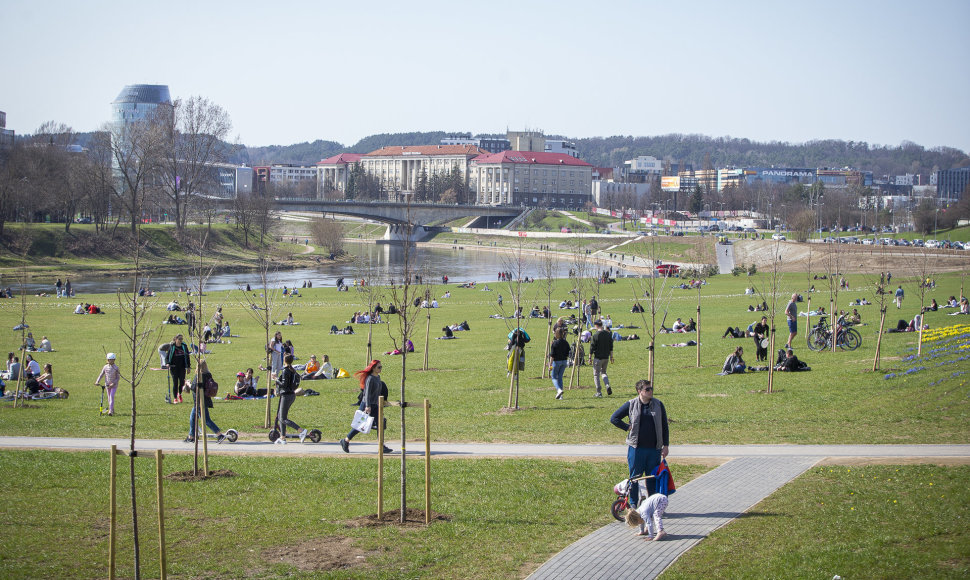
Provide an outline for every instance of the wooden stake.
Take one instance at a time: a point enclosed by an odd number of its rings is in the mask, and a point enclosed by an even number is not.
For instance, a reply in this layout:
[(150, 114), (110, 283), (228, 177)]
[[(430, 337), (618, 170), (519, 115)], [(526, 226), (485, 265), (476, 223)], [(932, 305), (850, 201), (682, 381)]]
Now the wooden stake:
[(199, 402), (199, 408), (196, 415), (196, 424), (201, 434), (196, 436), (201, 437), (203, 449), (203, 473), (204, 477), (209, 477), (209, 470), (207, 448), (206, 423), (203, 415), (206, 411), (205, 404), (204, 386), (202, 384), (201, 373), (198, 388), (196, 395)]
[(701, 342), (700, 338), (701, 326), (701, 317), (700, 294), (700, 286), (698, 286), (698, 301), (696, 311), (697, 319), (695, 324), (696, 328), (696, 357), (696, 367), (701, 368)]
[(883, 335), (887, 311), (885, 307), (883, 307), (880, 312), (880, 324), (879, 333), (877, 336), (877, 340), (875, 353), (873, 367), (873, 371), (878, 370), (880, 361), (881, 342)]
[(430, 403), (428, 399), (424, 399), (424, 423), (425, 427), (424, 431), (425, 447), (425, 521), (426, 525), (430, 525), (430, 512), (431, 506), (430, 483), (431, 470), (430, 455)]
[(378, 472), (377, 476), (378, 480), (378, 499), (377, 514), (379, 521), (383, 516), (383, 470), (384, 456), (383, 452), (384, 442), (383, 417), (384, 397), (380, 396), (378, 403), (378, 443), (379, 447), (378, 452)]
[(164, 525), (163, 475), (163, 454), (162, 450), (158, 449), (155, 454), (156, 458), (156, 473), (158, 516), (159, 540), (159, 548), (160, 580), (166, 580), (167, 576), (166, 553), (166, 549)]
[(114, 580), (115, 576), (115, 556), (116, 534), (116, 518), (117, 514), (116, 499), (117, 446), (111, 444), (110, 455), (109, 510), (109, 572), (108, 576), (109, 580)]

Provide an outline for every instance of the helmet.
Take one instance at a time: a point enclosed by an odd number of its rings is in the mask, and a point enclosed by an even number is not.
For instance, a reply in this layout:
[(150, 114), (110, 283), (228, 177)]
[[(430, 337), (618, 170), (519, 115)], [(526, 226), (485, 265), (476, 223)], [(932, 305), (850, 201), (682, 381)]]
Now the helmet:
[(237, 375), (238, 378), (242, 378), (246, 376), (247, 375), (243, 372), (238, 372)]
[(116, 358), (116, 357), (115, 353), (107, 353), (106, 358), (108, 360), (115, 360)]

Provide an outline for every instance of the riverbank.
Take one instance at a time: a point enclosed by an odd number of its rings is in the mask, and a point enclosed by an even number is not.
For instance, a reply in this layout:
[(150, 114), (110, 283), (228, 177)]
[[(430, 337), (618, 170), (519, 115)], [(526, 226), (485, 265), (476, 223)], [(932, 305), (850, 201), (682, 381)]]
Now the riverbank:
[[(260, 258), (269, 259), (280, 269), (295, 269), (325, 263), (333, 264), (353, 261), (353, 256), (345, 254), (332, 260), (318, 249), (308, 251), (308, 240), (299, 240), (305, 243), (278, 241), (287, 237), (266, 238), (263, 244), (240, 228), (225, 224), (214, 224), (211, 228), (192, 226), (182, 242), (176, 238), (174, 225), (145, 225), (140, 232), (141, 251), (139, 268), (148, 275), (187, 275), (197, 272), (200, 256), (200, 239), (206, 240), (201, 252), (205, 265), (221, 273), (256, 271)], [(25, 227), (7, 227), (0, 239), (0, 285), (9, 286), (24, 273), (30, 281), (38, 277), (82, 279), (113, 276), (131, 271), (135, 266), (131, 250), (135, 242), (130, 231), (120, 229), (112, 233), (95, 231), (92, 225), (74, 225), (69, 233), (59, 224), (32, 224)]]

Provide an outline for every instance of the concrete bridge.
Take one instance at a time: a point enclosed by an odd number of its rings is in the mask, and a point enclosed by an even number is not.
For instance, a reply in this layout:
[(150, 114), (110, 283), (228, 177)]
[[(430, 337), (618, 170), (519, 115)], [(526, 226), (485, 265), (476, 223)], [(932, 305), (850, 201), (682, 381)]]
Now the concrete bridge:
[(427, 224), (449, 221), (463, 217), (479, 217), (498, 218), (491, 223), (506, 223), (521, 213), (524, 208), (477, 205), (463, 205), (391, 202), (372, 202), (315, 200), (276, 198), (275, 209), (290, 211), (330, 213), (368, 219), (389, 224), (388, 230), (383, 239), (390, 241), (403, 241), (406, 235), (407, 223), (413, 224), (411, 241), (419, 241), (435, 230)]

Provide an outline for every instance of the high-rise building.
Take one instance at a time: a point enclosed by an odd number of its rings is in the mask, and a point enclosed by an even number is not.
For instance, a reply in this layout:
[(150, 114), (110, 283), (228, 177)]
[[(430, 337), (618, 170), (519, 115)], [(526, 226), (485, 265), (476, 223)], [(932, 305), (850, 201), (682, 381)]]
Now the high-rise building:
[(964, 191), (970, 186), (970, 167), (964, 167), (955, 169), (941, 170), (936, 173), (937, 189), (939, 199), (945, 201), (952, 201), (961, 199)]
[(15, 138), (15, 134), (13, 130), (6, 129), (6, 113), (1, 111), (0, 112), (0, 150), (4, 149), (8, 149), (13, 146)]
[(172, 105), (170, 93), (167, 85), (152, 85), (138, 84), (125, 86), (118, 96), (112, 103), (112, 122), (117, 126), (132, 122), (146, 119), (155, 113), (159, 105)]

